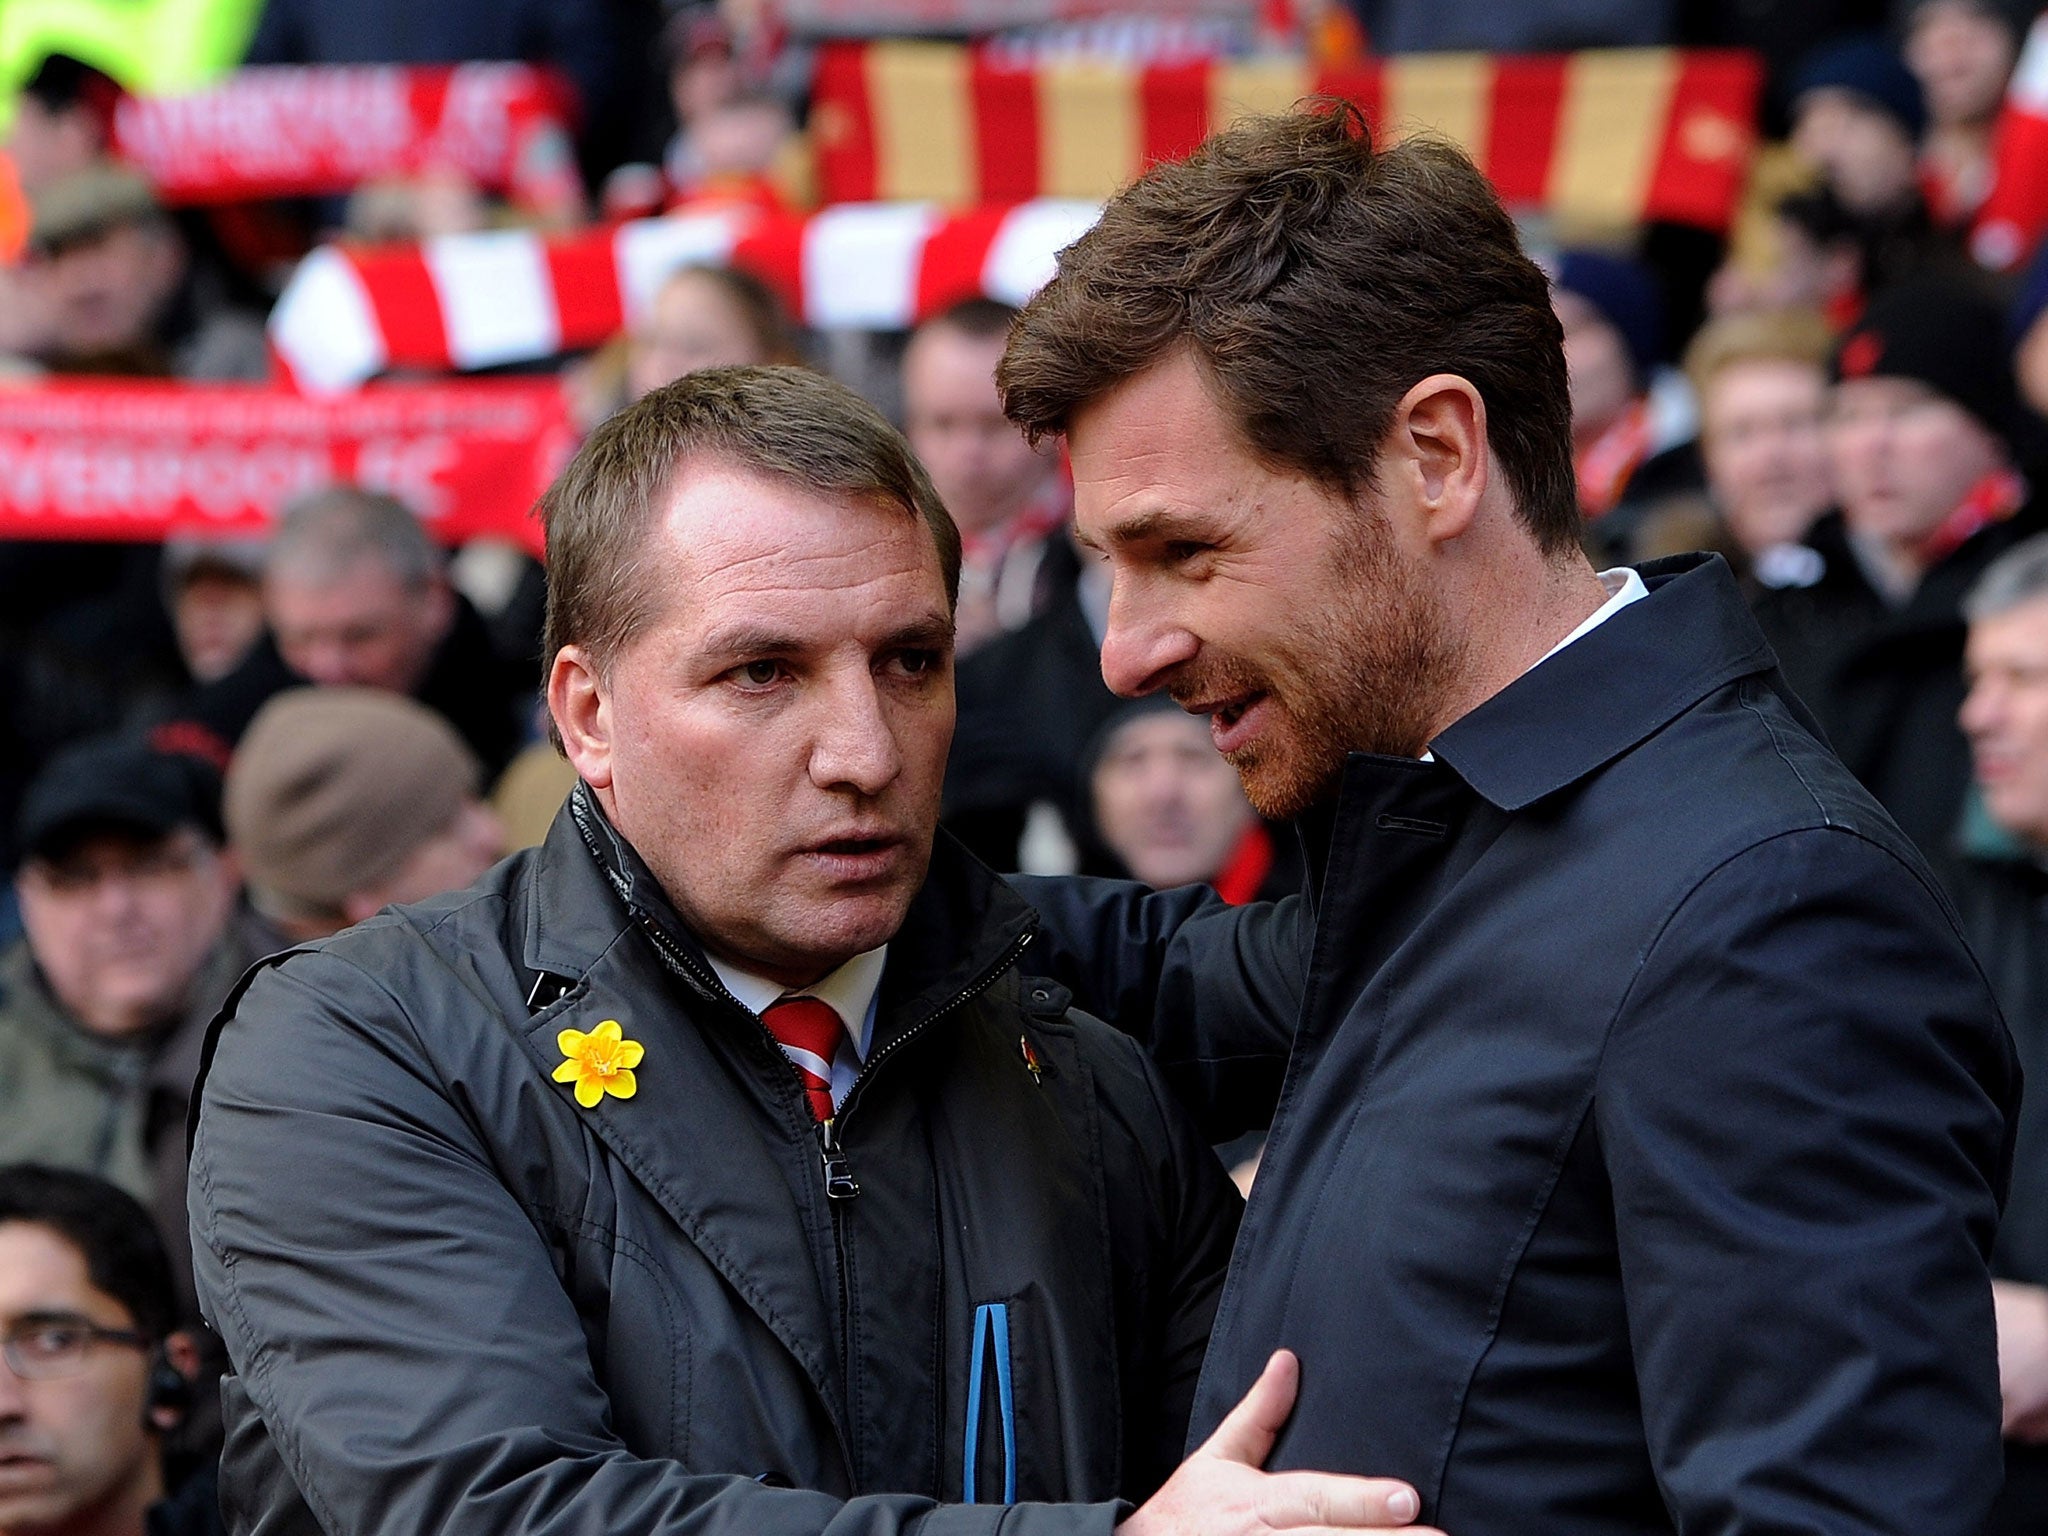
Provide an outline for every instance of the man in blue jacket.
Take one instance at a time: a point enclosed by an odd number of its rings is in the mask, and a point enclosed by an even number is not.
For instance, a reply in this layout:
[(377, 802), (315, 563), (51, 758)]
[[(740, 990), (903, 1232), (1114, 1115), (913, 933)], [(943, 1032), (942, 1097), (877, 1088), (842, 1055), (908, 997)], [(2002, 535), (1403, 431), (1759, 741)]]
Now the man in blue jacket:
[(1065, 434), (1077, 482), (1077, 527), (1114, 574), (1102, 670), (1119, 693), (1163, 691), (1203, 715), (1262, 814), (1301, 818), (1312, 879), (1308, 901), (1232, 914), (1195, 895), (1043, 883), (1030, 890), (1065, 942), (1064, 978), (1105, 1015), (1140, 1029), (1219, 1138), (1276, 1115), (1198, 1388), (1191, 1434), (1204, 1435), (1279, 1345), (1301, 1356), (1300, 1403), (1269, 1464), (1391, 1474), (1421, 1490), (1424, 1519), (1456, 1533), (1975, 1532), (1999, 1484), (1999, 1400), (1989, 1271), (2018, 1084), (2009, 1038), (1949, 908), (1916, 851), (1824, 746), (1716, 559), (1595, 573), (1579, 550), (1564, 360), (1545, 285), (1492, 192), (1461, 152), (1424, 139), (1379, 149), (1351, 108), (1248, 121), (1124, 192), (1019, 320), (999, 376), (1010, 415), (1033, 434)]

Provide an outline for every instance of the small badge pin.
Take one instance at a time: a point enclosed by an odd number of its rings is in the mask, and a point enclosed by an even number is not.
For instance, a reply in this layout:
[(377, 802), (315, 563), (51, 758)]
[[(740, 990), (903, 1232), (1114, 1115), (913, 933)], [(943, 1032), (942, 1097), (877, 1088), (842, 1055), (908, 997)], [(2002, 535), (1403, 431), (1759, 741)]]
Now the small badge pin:
[(1020, 1034), (1019, 1043), (1020, 1053), (1024, 1064), (1031, 1075), (1035, 1084), (1042, 1081), (1043, 1065), (1028, 1037)]

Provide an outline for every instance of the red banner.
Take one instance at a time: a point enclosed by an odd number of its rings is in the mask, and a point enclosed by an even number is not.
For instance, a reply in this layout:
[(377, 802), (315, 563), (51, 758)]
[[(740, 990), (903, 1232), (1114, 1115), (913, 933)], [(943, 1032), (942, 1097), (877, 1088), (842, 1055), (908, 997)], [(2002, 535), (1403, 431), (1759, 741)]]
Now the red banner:
[(454, 66), (281, 66), (244, 69), (205, 89), (185, 95), (122, 98), (114, 122), (115, 150), (152, 180), (167, 203), (182, 204), (344, 193), (367, 181), (441, 168), (458, 170), (484, 188), (545, 200), (565, 173), (574, 175), (567, 129), (571, 88), (554, 74), (519, 63), (474, 63)]
[(574, 433), (560, 389), (552, 382), (480, 381), (428, 386), (388, 385), (325, 401), (262, 386), (78, 381), (0, 389), (0, 537), (158, 540), (175, 533), (262, 538), (280, 506), (302, 492), (342, 480), (390, 491), (413, 508), (437, 539), (452, 546), (483, 534), (515, 540), (538, 554), (542, 535), (530, 510), (575, 445)]

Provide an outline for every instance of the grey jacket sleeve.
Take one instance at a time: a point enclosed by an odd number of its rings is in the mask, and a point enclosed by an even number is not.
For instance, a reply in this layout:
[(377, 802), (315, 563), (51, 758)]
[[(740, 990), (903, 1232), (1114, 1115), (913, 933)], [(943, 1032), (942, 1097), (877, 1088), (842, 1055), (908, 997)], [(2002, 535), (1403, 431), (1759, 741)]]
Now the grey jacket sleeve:
[[(332, 954), (310, 952), (257, 975), (223, 1028), (204, 1089), (191, 1166), (190, 1200), (199, 1295), (285, 1473), (328, 1534), (432, 1531), (448, 1536), (607, 1532), (750, 1536), (885, 1536), (889, 1533), (1109, 1533), (1119, 1506), (938, 1506), (917, 1497), (871, 1496), (844, 1502), (816, 1492), (762, 1487), (741, 1469), (699, 1469), (634, 1455), (609, 1431), (606, 1399), (587, 1356), (581, 1325), (537, 1230), (506, 1189), (470, 1119), (475, 1100), (519, 1089), (439, 1081), (399, 1002), (372, 977)], [(291, 1492), (250, 1486), (263, 1472), (231, 1458), (223, 1467), (224, 1501), (244, 1529)], [(230, 1425), (231, 1444), (248, 1444), (247, 1426)]]
[(1613, 1192), (1621, 1266), (1649, 1449), (1677, 1531), (1687, 1536), (1758, 1531), (1976, 1532), (2001, 1478), (1999, 1387), (1987, 1261), (2005, 1181), (2006, 1119), (2017, 1093), (2011, 1048), (1984, 981), (1934, 893), (1893, 854), (1850, 832), (1818, 829), (1783, 835), (1720, 866), (1666, 923), (1616, 1023), (1596, 1094), (1597, 1129)]

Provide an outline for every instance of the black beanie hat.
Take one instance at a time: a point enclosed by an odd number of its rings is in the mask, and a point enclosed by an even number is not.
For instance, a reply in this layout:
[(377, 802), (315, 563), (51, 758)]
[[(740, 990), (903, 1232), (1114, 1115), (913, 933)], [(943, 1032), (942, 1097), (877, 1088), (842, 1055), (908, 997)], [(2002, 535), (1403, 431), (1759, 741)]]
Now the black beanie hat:
[(1887, 288), (1873, 298), (1862, 317), (1842, 336), (1833, 353), (1831, 377), (1836, 381), (1869, 377), (1900, 377), (1919, 381), (1961, 405), (2009, 444), (2015, 423), (2016, 395), (2002, 309), (1987, 296), (1958, 280), (1923, 275)]

